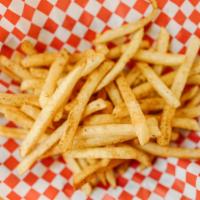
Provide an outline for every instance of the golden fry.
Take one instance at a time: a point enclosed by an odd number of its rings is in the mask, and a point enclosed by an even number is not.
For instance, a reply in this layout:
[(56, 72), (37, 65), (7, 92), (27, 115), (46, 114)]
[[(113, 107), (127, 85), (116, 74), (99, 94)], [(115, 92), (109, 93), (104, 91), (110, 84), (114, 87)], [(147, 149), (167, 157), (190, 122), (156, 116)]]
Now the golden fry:
[(128, 84), (126, 80), (123, 76), (120, 76), (116, 81), (119, 89), (127, 107), (131, 120), (132, 124), (134, 124), (136, 128), (136, 133), (140, 142), (140, 144), (144, 144), (148, 142), (149, 138), (149, 131), (146, 122), (146, 120), (140, 106)]

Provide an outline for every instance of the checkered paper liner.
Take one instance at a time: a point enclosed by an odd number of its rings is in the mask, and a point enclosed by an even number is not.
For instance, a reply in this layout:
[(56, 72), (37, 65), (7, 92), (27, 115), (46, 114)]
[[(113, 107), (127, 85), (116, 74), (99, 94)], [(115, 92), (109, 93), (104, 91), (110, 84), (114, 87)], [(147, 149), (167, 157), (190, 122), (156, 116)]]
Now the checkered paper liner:
[[(72, 184), (72, 173), (68, 167), (61, 158), (49, 158), (38, 162), (24, 175), (21, 177), (15, 169), (20, 160), (18, 149), (20, 142), (15, 140), (0, 137), (0, 195), (11, 200), (26, 199), (30, 200), (35, 199), (45, 200), (52, 199), (102, 199), (106, 200), (119, 199), (129, 200), (130, 199), (149, 199), (153, 200), (168, 199), (200, 199), (200, 161), (193, 161), (171, 158), (163, 159), (161, 158), (157, 159), (152, 167), (140, 172), (137, 167), (139, 163), (133, 162), (125, 174), (117, 177), (117, 188), (113, 189), (112, 188), (99, 185), (93, 192), (90, 197), (86, 197), (80, 190), (74, 191)], [(24, 1), (18, 0), (0, 0), (0, 43), (1, 53), (11, 57), (13, 51), (19, 47), (20, 42), (24, 39), (29, 39), (35, 44), (38, 51), (42, 51), (47, 48), (51, 50), (59, 49), (64, 47), (71, 52), (75, 50), (81, 51), (89, 48), (97, 32), (101, 32), (109, 28), (117, 27), (126, 22), (134, 21), (149, 13), (152, 8), (147, 1), (141, 0), (124, 0), (120, 1), (104, 0), (77, 0), (73, 1), (65, 0), (28, 0)], [(172, 38), (170, 47), (173, 52), (184, 52), (190, 38), (193, 34), (200, 37), (200, 0), (158, 0), (158, 4), (160, 11), (159, 15), (147, 29), (147, 38), (154, 40), (158, 36), (160, 26), (165, 27), (170, 33)], [(194, 148), (200, 146), (200, 134), (193, 132), (189, 132), (179, 139), (178, 145)], [(0, 92), (18, 92), (18, 85), (4, 74), (0, 73)], [(0, 124), (9, 124), (11, 127), (13, 124), (1, 118)]]

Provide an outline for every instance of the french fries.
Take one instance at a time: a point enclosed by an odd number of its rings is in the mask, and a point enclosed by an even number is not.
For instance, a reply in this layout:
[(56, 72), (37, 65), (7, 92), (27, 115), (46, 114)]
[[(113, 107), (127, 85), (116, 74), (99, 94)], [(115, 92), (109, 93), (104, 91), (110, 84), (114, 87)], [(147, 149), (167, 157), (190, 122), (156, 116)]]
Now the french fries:
[(150, 137), (149, 131), (147, 125), (146, 120), (142, 111), (133, 93), (125, 79), (124, 76), (120, 76), (116, 81), (119, 89), (127, 107), (131, 120), (132, 124), (135, 124), (136, 132), (137, 135), (140, 143), (142, 145), (148, 142)]
[(142, 40), (143, 34), (144, 34), (144, 30), (142, 29), (140, 30), (138, 30), (133, 36), (130, 42), (129, 43), (127, 48), (111, 71), (106, 75), (99, 85), (97, 89), (98, 91), (107, 85), (117, 77), (124, 68), (126, 64), (137, 51)]
[[(169, 44), (169, 33), (162, 27), (159, 36), (152, 46), (143, 37), (146, 25), (153, 19), (157, 12), (157, 5), (155, 0), (151, 0), (153, 11), (146, 17), (136, 22), (127, 24), (113, 30), (109, 30), (97, 36), (94, 42), (94, 47), (83, 52), (75, 53), (70, 53), (63, 49), (56, 53), (48, 52), (38, 53), (31, 42), (24, 40), (21, 45), (20, 50), (25, 54), (17, 53), (10, 59), (0, 54), (0, 70), (19, 83), (21, 94), (0, 93), (0, 111), (6, 119), (15, 123), (18, 127), (12, 128), (0, 125), (0, 135), (9, 138), (23, 140), (20, 149), (22, 160), (17, 167), (19, 174), (23, 174), (37, 161), (43, 158), (61, 155), (74, 173), (74, 187), (82, 189), (87, 195), (91, 194), (93, 188), (100, 182), (104, 185), (108, 183), (115, 188), (117, 184), (116, 179), (117, 171), (125, 172), (132, 160), (137, 160), (141, 170), (150, 166), (157, 156), (165, 157), (188, 158), (200, 159), (200, 150), (175, 147), (169, 144), (176, 142), (181, 134), (178, 129), (194, 131), (200, 131), (200, 126), (196, 118), (200, 116), (200, 96), (199, 92), (200, 60), (197, 55), (200, 45), (200, 40), (196, 38), (192, 39), (187, 48), (185, 55), (172, 53), (168, 48)], [(169, 65), (173, 70), (165, 74)], [(115, 47), (109, 49), (114, 43)], [(128, 68), (124, 70), (127, 64)]]
[(5, 118), (12, 121), (17, 125), (20, 127), (24, 128), (25, 129), (29, 129), (31, 128), (33, 124), (33, 120), (25, 114), (24, 113), (20, 111), (20, 109), (15, 107), (9, 106), (2, 106), (1, 104), (0, 108), (0, 112), (2, 112), (4, 114)]
[(2, 65), (12, 72), (22, 80), (27, 79), (31, 79), (32, 77), (32, 76), (28, 70), (23, 68), (23, 67), (16, 63), (15, 63), (4, 56), (0, 56), (0, 64)]
[(78, 127), (79, 123), (84, 112), (85, 107), (96, 88), (99, 82), (105, 75), (110, 69), (113, 65), (113, 62), (104, 62), (100, 67), (100, 68), (95, 70), (88, 78), (86, 82), (82, 88), (76, 99), (77, 103), (72, 109), (69, 114), (69, 116), (67, 120), (67, 122), (69, 125), (65, 131), (62, 137), (60, 142), (61, 148), (63, 151), (64, 152), (69, 149), (70, 149), (73, 143), (73, 139), (76, 131)]
[(114, 147), (114, 146), (99, 148), (90, 148), (71, 150), (68, 151), (64, 154), (68, 157), (77, 158), (91, 158), (100, 159), (98, 158), (107, 159), (113, 158), (116, 159), (135, 159), (147, 166), (150, 164), (148, 156), (144, 153), (130, 146), (126, 145), (121, 145)]
[(171, 105), (171, 106), (176, 108), (177, 107), (181, 104), (180, 103), (171, 91), (162, 81), (156, 74), (147, 64), (143, 63), (139, 63), (138, 66), (140, 70), (141, 70), (143, 74), (154, 88), (158, 93), (158, 94), (164, 98), (167, 104)]
[(129, 34), (133, 33), (138, 30), (142, 28), (152, 20), (157, 13), (157, 10), (153, 10), (151, 14), (145, 18), (140, 20), (139, 21), (124, 25), (120, 27), (113, 30), (109, 30), (102, 34), (98, 35), (96, 39), (94, 41), (95, 44), (99, 43), (103, 43), (111, 41), (115, 39), (123, 36)]
[(22, 144), (21, 149), (21, 155), (24, 156), (28, 154), (37, 142), (37, 141), (41, 136), (48, 126), (57, 110), (59, 110), (60, 106), (69, 99), (69, 97), (75, 85), (80, 77), (83, 68), (75, 68), (71, 73), (67, 75), (61, 84), (54, 93), (50, 101), (48, 101), (47, 105), (42, 109), (37, 119), (34, 123), (33, 126), (25, 139)]
[(199, 159), (200, 155), (200, 149), (192, 149), (192, 150), (189, 148), (171, 147), (169, 147), (161, 146), (155, 143), (148, 143), (148, 144), (141, 146), (137, 145), (138, 148), (145, 151), (146, 152), (153, 155), (163, 157), (172, 157), (188, 159), (187, 158)]
[[(67, 162), (71, 169), (74, 173), (78, 173), (81, 172), (81, 169), (76, 160), (72, 158), (66, 159), (64, 155), (63, 157), (66, 162)], [(89, 195), (92, 191), (92, 186), (88, 183), (86, 183), (86, 184), (81, 187), (81, 189), (86, 193), (84, 194)]]
[(64, 51), (61, 51), (57, 58), (55, 60), (52, 64), (50, 68), (41, 91), (39, 99), (41, 107), (44, 107), (47, 103), (49, 99), (53, 94), (56, 88), (56, 86), (57, 82), (61, 75), (68, 60), (68, 54), (65, 49)]
[[(197, 37), (193, 37), (191, 40), (190, 44), (186, 52), (186, 56), (185, 61), (179, 68), (176, 75), (173, 83), (171, 89), (177, 99), (180, 99), (182, 93), (185, 86), (191, 69), (196, 56), (198, 53), (200, 46), (200, 41)], [(173, 117), (175, 113), (175, 108), (172, 107), (168, 104), (166, 104), (162, 115), (161, 124), (161, 130), (162, 134), (158, 139), (158, 143), (161, 145), (165, 145), (169, 144), (171, 136), (171, 124)]]

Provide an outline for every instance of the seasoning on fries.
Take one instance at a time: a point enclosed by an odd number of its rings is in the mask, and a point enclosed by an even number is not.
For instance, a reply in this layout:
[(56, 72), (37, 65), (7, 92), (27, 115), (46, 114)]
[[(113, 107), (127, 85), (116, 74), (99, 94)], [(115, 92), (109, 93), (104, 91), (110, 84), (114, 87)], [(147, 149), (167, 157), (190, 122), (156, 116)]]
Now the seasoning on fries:
[[(74, 173), (74, 188), (81, 188), (88, 196), (99, 181), (105, 186), (108, 182), (113, 188), (117, 185), (116, 177), (118, 173), (123, 173), (128, 167), (132, 159), (140, 163), (141, 170), (151, 165), (154, 158), (159, 157), (168, 157), (200, 159), (200, 149), (190, 149), (171, 146), (171, 142), (176, 142), (181, 133), (178, 129), (200, 131), (200, 126), (196, 118), (200, 116), (200, 60), (197, 56), (200, 45), (200, 39), (194, 37), (188, 45), (185, 55), (169, 52), (169, 34), (165, 28), (161, 28), (159, 36), (153, 47), (144, 37), (145, 26), (152, 21), (157, 12), (156, 0), (152, 0), (153, 10), (148, 16), (135, 22), (126, 24), (98, 35), (94, 41), (94, 48), (78, 53), (70, 53), (63, 49), (56, 53), (48, 52), (38, 53), (30, 41), (23, 41), (20, 48), (22, 53), (15, 53), (12, 59), (0, 56), (0, 70), (5, 73), (20, 84), (21, 94), (0, 93), (0, 112), (19, 127), (12, 128), (0, 125), (0, 135), (9, 138), (23, 140), (19, 151), (22, 159), (17, 168), (20, 174), (25, 173), (36, 161), (46, 157), (61, 155)], [(125, 70), (128, 61), (134, 61), (133, 68)], [(173, 67), (173, 71), (165, 74), (167, 66)], [(109, 49), (110, 42), (116, 46)]]

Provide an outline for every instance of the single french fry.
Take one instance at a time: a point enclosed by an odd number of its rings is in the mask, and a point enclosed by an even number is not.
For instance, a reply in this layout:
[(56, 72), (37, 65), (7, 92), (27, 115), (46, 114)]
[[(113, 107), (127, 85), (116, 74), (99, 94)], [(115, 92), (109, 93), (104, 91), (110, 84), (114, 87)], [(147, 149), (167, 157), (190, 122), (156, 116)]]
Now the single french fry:
[(98, 158), (105, 159), (135, 159), (147, 166), (151, 165), (150, 164), (148, 155), (136, 149), (131, 146), (127, 145), (120, 145), (118, 146), (110, 146), (104, 147), (90, 148), (80, 149), (70, 150), (66, 152), (67, 157), (78, 158), (85, 158), (100, 159)]
[(31, 89), (40, 88), (44, 85), (44, 81), (43, 79), (33, 78), (34, 79), (29, 79), (23, 80), (21, 84), (20, 89), (21, 90), (23, 91)]
[(79, 79), (81, 75), (81, 73), (83, 69), (81, 66), (80, 68), (76, 68), (71, 72), (67, 75), (61, 84), (56, 90), (47, 104), (41, 111), (38, 117), (34, 123), (30, 131), (25, 139), (22, 144), (21, 149), (21, 153), (22, 157), (23, 157), (28, 154), (35, 145), (37, 141), (42, 135), (45, 131), (55, 114), (63, 104), (65, 101), (66, 103), (69, 98), (71, 93), (75, 85)]
[(193, 159), (199, 159), (200, 157), (200, 149), (183, 148), (179, 147), (169, 147), (161, 146), (155, 143), (149, 143), (142, 146), (137, 145), (137, 148), (141, 149), (148, 153), (156, 156), (165, 157), (172, 157), (188, 159), (188, 158)]
[(60, 141), (60, 146), (63, 151), (64, 152), (72, 147), (74, 137), (77, 129), (80, 122), (86, 106), (89, 100), (96, 88), (98, 84), (113, 65), (113, 62), (107, 61), (108, 62), (104, 62), (101, 66), (88, 76), (87, 80), (81, 89), (76, 99), (76, 104), (69, 113), (69, 115), (67, 121), (69, 125), (65, 131)]
[(195, 86), (193, 87), (188, 91), (184, 93), (183, 94), (181, 98), (181, 100), (182, 104), (183, 104), (189, 100), (193, 99), (193, 97), (197, 94), (199, 90), (198, 86)]
[(89, 103), (86, 108), (83, 115), (83, 118), (96, 112), (104, 109), (108, 106), (108, 101), (106, 101), (102, 99), (99, 99), (95, 100)]
[(39, 108), (32, 105), (27, 104), (23, 104), (21, 108), (19, 109), (26, 114), (28, 116), (34, 120), (36, 120), (41, 110)]
[(114, 82), (112, 82), (108, 85), (107, 85), (105, 89), (108, 95), (114, 106), (116, 106), (121, 103), (123, 102), (120, 94), (117, 87), (116, 86)]
[(117, 78), (116, 82), (122, 96), (124, 100), (131, 119), (132, 124), (134, 124), (136, 129), (136, 133), (140, 143), (140, 144), (144, 145), (143, 144), (147, 143), (150, 137), (149, 131), (147, 125), (146, 120), (140, 106), (133, 93), (126, 80), (123, 76), (121, 76)]
[(106, 135), (111, 137), (112, 135), (117, 136), (122, 136), (120, 135), (127, 136), (132, 136), (134, 139), (136, 136), (136, 130), (135, 125), (131, 124), (106, 124), (102, 125), (96, 125), (79, 127), (79, 128), (76, 135), (77, 135), (77, 137), (84, 139), (93, 137), (95, 134), (95, 137), (101, 137), (101, 135)]
[[(104, 146), (113, 145), (121, 143), (132, 140), (136, 138), (136, 135), (129, 135), (131, 134), (123, 135), (115, 135), (117, 134), (107, 135), (106, 137), (106, 141), (105, 139), (105, 135), (104, 137), (102, 133), (99, 137), (99, 135), (93, 134), (93, 137), (86, 138), (79, 136), (81, 137), (75, 137), (73, 145), (73, 149), (81, 148), (98, 147)], [(51, 152), (54, 154), (55, 153), (57, 154), (61, 152), (55, 150)]]
[(54, 53), (47, 52), (43, 53), (42, 53), (30, 55), (24, 58), (21, 63), (22, 63), (23, 67), (27, 68), (32, 67), (48, 67), (54, 62), (58, 55), (58, 53)]
[(187, 84), (192, 85), (200, 85), (200, 74), (196, 74), (191, 76), (190, 76), (187, 82)]
[(12, 128), (4, 126), (0, 126), (0, 135), (6, 137), (14, 139), (23, 139), (27, 133), (28, 131), (26, 129), (18, 128)]
[(34, 95), (30, 94), (14, 94), (4, 93), (0, 93), (0, 104), (3, 104), (13, 106), (19, 107), (26, 103), (29, 104), (36, 106), (39, 106), (38, 97)]
[(32, 43), (30, 41), (26, 40), (24, 40), (21, 45), (20, 48), (23, 53), (27, 55), (32, 55), (37, 54), (37, 52), (34, 47)]
[(183, 117), (192, 118), (199, 117), (200, 115), (200, 105), (193, 107), (188, 107), (182, 108), (176, 111), (175, 116), (179, 117)]
[[(170, 36), (166, 29), (165, 28), (161, 28), (160, 31), (160, 33), (157, 41), (156, 48), (157, 51), (165, 53), (166, 52), (167, 52), (169, 46), (169, 42)], [(154, 65), (153, 67), (156, 73), (159, 75), (161, 74), (163, 70), (163, 66), (159, 65)]]
[(64, 48), (58, 55), (57, 57), (50, 67), (48, 74), (46, 78), (40, 94), (39, 100), (41, 107), (44, 107), (47, 103), (50, 98), (54, 92), (56, 88), (57, 82), (61, 75), (64, 69), (64, 68), (68, 61), (68, 54), (66, 50)]
[[(78, 173), (81, 172), (81, 169), (76, 160), (72, 158), (66, 159), (65, 160), (65, 156), (63, 156), (64, 159), (67, 163), (71, 169), (74, 173)], [(83, 192), (84, 191), (86, 195), (87, 195), (91, 194), (92, 190), (92, 186), (88, 183), (84, 184), (81, 188)]]
[(32, 77), (32, 76), (28, 70), (23, 68), (23, 67), (16, 63), (14, 63), (14, 62), (10, 60), (6, 57), (2, 55), (0, 57), (0, 64), (7, 68), (8, 69), (16, 75), (21, 79), (23, 80), (24, 79), (31, 79)]
[(94, 41), (95, 44), (99, 43), (103, 43), (111, 41), (115, 39), (123, 36), (129, 34), (133, 33), (142, 28), (147, 24), (154, 18), (157, 13), (157, 11), (155, 10), (153, 10), (150, 15), (149, 15), (146, 17), (135, 22), (124, 25), (121, 26), (112, 30), (109, 30), (97, 36), (97, 37)]
[(30, 68), (30, 72), (33, 77), (37, 78), (46, 79), (46, 78), (48, 74), (48, 70), (44, 68)]
[(111, 187), (115, 188), (116, 186), (116, 180), (114, 172), (111, 168), (110, 170), (105, 173), (106, 177), (106, 178), (108, 182), (111, 186)]
[(200, 131), (200, 127), (198, 123), (195, 119), (185, 118), (184, 118), (177, 117), (173, 119), (172, 123), (172, 127), (184, 129), (189, 130)]
[(179, 101), (174, 95), (172, 92), (159, 77), (147, 64), (143, 63), (140, 63), (136, 66), (141, 70), (143, 74), (154, 88), (160, 96), (162, 96), (165, 100), (167, 104), (171, 105), (171, 106), (176, 108), (176, 107), (180, 106), (180, 102)]
[(3, 112), (4, 115), (6, 119), (7, 119), (14, 122), (16, 124), (20, 127), (21, 127), (25, 129), (29, 129), (31, 128), (33, 124), (33, 120), (18, 109), (18, 108), (10, 106), (6, 106), (8, 107), (4, 107), (6, 108), (0, 111)]
[(22, 174), (27, 171), (38, 158), (39, 158), (48, 150), (56, 143), (57, 143), (61, 136), (62, 136), (63, 132), (63, 131), (67, 125), (67, 123), (65, 122), (51, 134), (45, 140), (39, 144), (22, 160), (17, 167), (18, 172), (21, 174)]
[[(185, 86), (191, 69), (196, 56), (198, 53), (200, 45), (200, 41), (197, 37), (193, 37), (191, 40), (186, 52), (185, 58), (185, 62), (180, 66), (178, 70), (172, 85), (171, 88), (172, 92), (173, 92), (177, 99), (180, 99), (182, 93)], [(166, 106), (164, 108), (161, 121), (161, 129), (162, 135), (158, 138), (157, 142), (161, 145), (165, 145), (169, 144), (171, 136), (171, 128), (172, 130), (171, 123), (175, 113), (175, 109), (170, 106), (171, 105), (166, 104)]]
[(126, 50), (121, 56), (114, 67), (113, 68), (104, 78), (101, 82), (97, 88), (97, 91), (101, 89), (107, 85), (115, 79), (120, 73), (124, 68), (126, 64), (137, 51), (142, 40), (143, 34), (144, 34), (144, 30), (142, 29), (138, 31), (133, 35), (133, 36), (131, 40), (128, 45), (127, 49)]
[(176, 67), (182, 64), (183, 64), (185, 57), (184, 55), (178, 54), (166, 53), (162, 53), (157, 51), (143, 50), (139, 50), (133, 57), (135, 60), (144, 62), (152, 64), (167, 66)]

